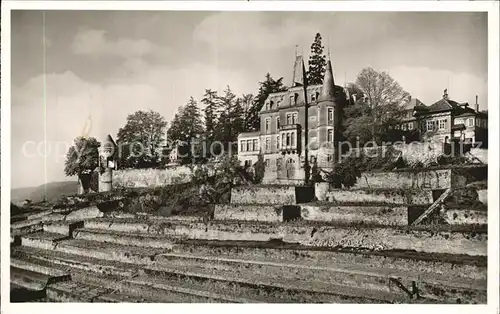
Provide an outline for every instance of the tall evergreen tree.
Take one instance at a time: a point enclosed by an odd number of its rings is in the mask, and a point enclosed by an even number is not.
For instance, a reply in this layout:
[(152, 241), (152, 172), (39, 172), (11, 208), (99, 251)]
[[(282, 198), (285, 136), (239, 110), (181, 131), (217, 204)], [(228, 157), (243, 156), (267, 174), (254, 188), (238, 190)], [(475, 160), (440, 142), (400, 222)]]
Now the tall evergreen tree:
[(311, 46), (311, 54), (309, 58), (309, 68), (307, 73), (308, 83), (312, 85), (322, 84), (326, 66), (326, 58), (323, 52), (324, 47), (323, 47), (321, 42), (322, 38), (320, 34), (321, 33), (317, 33), (313, 42)]
[(225, 91), (224, 90), (224, 95), (219, 97), (221, 107), (220, 108), (220, 119), (218, 124), (217, 133), (217, 140), (221, 141), (224, 145), (224, 149), (228, 149), (228, 143), (236, 141), (238, 134), (243, 131), (243, 110), (242, 103), (241, 99), (237, 98), (235, 94), (231, 90), (228, 85)]
[(243, 132), (245, 132), (249, 131), (248, 127), (248, 123), (250, 118), (250, 111), (253, 105), (253, 101), (254, 97), (252, 94), (243, 94), (241, 98), (241, 103), (243, 111)]
[(205, 133), (205, 138), (208, 146), (214, 141), (218, 122), (218, 115), (220, 107), (220, 103), (219, 98), (216, 91), (210, 89), (206, 89), (201, 103), (205, 105), (204, 111)]
[(186, 105), (179, 108), (178, 113), (175, 115), (170, 127), (167, 132), (168, 138), (171, 143), (176, 142), (179, 144), (179, 152), (185, 156), (184, 161), (188, 163), (193, 155), (193, 151), (191, 151), (191, 145), (193, 141), (203, 135), (204, 131), (199, 107), (193, 97), (191, 97)]
[(280, 78), (276, 80), (272, 78), (271, 74), (267, 73), (263, 82), (259, 82), (259, 90), (253, 101), (253, 105), (249, 109), (247, 113), (246, 125), (245, 126), (245, 131), (257, 131), (260, 127), (260, 122), (258, 113), (264, 104), (269, 94), (284, 91), (287, 89), (282, 82), (284, 78)]

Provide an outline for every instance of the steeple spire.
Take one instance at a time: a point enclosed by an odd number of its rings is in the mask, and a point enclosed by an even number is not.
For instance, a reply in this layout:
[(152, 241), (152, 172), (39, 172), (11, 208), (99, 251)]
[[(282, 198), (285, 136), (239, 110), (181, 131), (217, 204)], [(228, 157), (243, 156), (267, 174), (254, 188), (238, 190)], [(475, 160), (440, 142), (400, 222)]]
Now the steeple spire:
[(331, 63), (330, 59), (329, 59), (326, 66), (325, 73), (323, 81), (323, 84), (320, 97), (319, 98), (320, 101), (329, 101), (327, 100), (333, 101), (334, 99), (334, 87), (335, 85), (334, 80)]

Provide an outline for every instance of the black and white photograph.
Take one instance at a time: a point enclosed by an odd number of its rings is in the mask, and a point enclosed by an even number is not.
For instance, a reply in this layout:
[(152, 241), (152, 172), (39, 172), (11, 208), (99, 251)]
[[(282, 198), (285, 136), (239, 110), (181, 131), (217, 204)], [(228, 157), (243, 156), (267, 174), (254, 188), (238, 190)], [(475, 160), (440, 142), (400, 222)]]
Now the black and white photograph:
[[(278, 3), (275, 10), (240, 0), (237, 10), (225, 10), (223, 5), (153, 9), (151, 4), (133, 10), (116, 0), (107, 9), (61, 6), (8, 9), (9, 60), (4, 60), (4, 15), (2, 11), (2, 65), (9, 63), (2, 78), (9, 77), (8, 85), (2, 85), (2, 283), (2, 309), (23, 303), (270, 303), (484, 305), (488, 313), (498, 312), (498, 24), (498, 2), (486, 1), (458, 10), (428, 9), (397, 11), (395, 5), (386, 10), (351, 9), (315, 10), (312, 4), (296, 11)], [(10, 232), (10, 245), (4, 238)]]

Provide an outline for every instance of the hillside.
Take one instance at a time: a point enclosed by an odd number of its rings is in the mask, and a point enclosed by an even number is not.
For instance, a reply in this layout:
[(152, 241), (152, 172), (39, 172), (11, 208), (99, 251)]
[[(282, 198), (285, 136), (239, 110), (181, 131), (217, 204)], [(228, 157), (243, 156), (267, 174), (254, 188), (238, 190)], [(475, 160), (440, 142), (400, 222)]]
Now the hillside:
[(75, 194), (77, 192), (78, 182), (76, 181), (64, 181), (62, 182), (52, 182), (35, 187), (31, 187), (12, 189), (11, 192), (11, 202), (21, 202), (27, 199), (31, 200), (33, 202), (38, 202), (42, 201), (45, 193), (45, 187), (47, 191), (47, 199), (48, 201), (56, 199), (61, 197), (65, 195)]

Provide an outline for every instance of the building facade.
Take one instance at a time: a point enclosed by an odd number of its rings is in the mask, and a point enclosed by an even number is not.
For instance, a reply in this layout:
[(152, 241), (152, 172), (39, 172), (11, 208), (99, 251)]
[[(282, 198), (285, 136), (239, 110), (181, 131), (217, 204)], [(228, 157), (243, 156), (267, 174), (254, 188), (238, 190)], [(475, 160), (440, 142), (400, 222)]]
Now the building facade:
[(450, 99), (446, 89), (441, 99), (429, 106), (423, 106), (415, 107), (415, 119), (420, 122), (420, 128), (424, 138), (428, 138), (445, 143), (455, 140), (460, 140), (471, 144), (475, 144), (479, 142), (485, 143), (487, 148), (488, 120), (488, 116), (486, 112), (480, 112), (476, 97), (475, 110), (466, 102), (462, 104)]
[[(306, 101), (307, 99), (308, 114), (307, 137), (308, 159), (311, 166), (315, 164), (321, 169), (330, 170), (334, 165), (340, 120), (342, 107), (347, 103), (347, 94), (344, 88), (335, 84), (330, 60), (328, 60), (322, 85), (304, 86), (300, 84), (296, 84), (283, 92), (275, 93), (269, 95), (259, 113), (260, 121), (260, 128), (259, 132), (243, 133), (238, 136), (238, 157), (242, 165), (250, 166), (257, 162), (259, 154), (263, 156), (265, 167), (264, 183), (296, 183), (305, 181), (306, 129)], [(303, 64), (302, 56), (298, 56), (295, 63), (294, 76)]]

